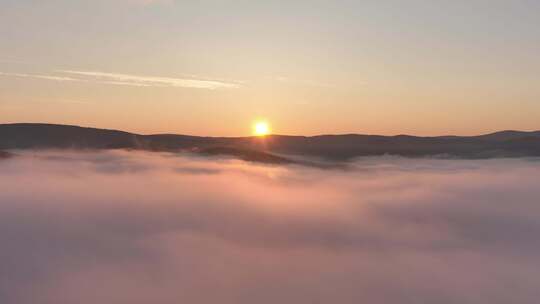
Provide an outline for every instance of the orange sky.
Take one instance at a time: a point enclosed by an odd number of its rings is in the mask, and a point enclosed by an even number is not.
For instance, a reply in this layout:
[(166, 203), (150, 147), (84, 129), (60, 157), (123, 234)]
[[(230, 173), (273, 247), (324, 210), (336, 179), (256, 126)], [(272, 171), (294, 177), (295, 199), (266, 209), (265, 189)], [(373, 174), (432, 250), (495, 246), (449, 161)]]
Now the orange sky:
[(47, 122), (111, 128), (143, 133), (173, 133), (238, 136), (251, 134), (252, 121), (261, 117), (271, 122), (274, 133), (311, 135), (327, 133), (412, 134), (422, 135), (477, 134), (505, 129), (540, 130), (540, 62), (537, 55), (540, 50), (539, 2), (480, 1), (384, 1), (298, 1), (288, 4), (255, 1), (228, 3), (217, 1), (132, 1), (128, 0), (76, 2), (66, 0), (43, 3), (8, 0), (0, 4), (0, 32), (5, 42), (0, 45), (0, 123), (19, 122)]

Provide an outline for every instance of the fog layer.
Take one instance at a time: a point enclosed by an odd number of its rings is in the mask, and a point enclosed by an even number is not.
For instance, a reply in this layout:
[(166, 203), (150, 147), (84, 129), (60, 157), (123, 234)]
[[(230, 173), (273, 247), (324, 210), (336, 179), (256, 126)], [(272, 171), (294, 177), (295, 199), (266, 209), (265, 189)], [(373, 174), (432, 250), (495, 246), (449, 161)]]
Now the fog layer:
[(387, 157), (361, 159), (346, 170), (322, 170), (297, 166), (263, 166), (235, 160), (194, 158), (170, 154), (130, 152), (20, 152), (18, 157), (0, 161), (0, 303), (12, 304), (115, 303), (218, 303), (233, 304), (308, 303), (369, 304), (420, 303), (538, 303), (540, 240), (540, 162), (534, 159), (494, 160), (456, 160), (406, 159)]

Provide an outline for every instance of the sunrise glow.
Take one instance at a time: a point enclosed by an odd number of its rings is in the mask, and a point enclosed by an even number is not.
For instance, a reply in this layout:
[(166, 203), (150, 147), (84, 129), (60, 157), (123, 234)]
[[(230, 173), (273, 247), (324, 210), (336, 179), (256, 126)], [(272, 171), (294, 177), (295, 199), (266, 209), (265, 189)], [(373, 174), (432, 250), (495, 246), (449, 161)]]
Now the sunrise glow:
[(0, 133), (0, 304), (117, 303), (330, 304), (414, 304), (418, 303), (539, 304), (540, 214), (540, 0), (346, 0), (342, 1), (110, 0), (0, 0)]
[(259, 121), (253, 124), (253, 135), (258, 136), (264, 136), (269, 135), (271, 131), (270, 128), (269, 124), (265, 121)]

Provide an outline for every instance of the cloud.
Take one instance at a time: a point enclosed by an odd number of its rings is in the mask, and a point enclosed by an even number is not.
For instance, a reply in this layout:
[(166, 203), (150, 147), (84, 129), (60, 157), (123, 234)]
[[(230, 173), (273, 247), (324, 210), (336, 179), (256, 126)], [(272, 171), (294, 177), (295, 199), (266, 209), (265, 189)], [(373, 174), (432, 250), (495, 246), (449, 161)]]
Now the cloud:
[(134, 152), (18, 151), (19, 156), (0, 163), (0, 303), (13, 303), (189, 303), (375, 303), (536, 303), (539, 280), (536, 268), (540, 247), (539, 196), (540, 162), (532, 160), (458, 160), (404, 159), (392, 157), (365, 158), (355, 163), (351, 170), (321, 170), (296, 166), (264, 166), (233, 160), (216, 160), (170, 154)]
[(49, 75), (32, 74), (14, 73), (8, 73), (0, 72), (0, 76), (23, 77), (21, 78), (32, 78), (50, 80), (58, 81), (62, 82), (67, 81), (80, 81), (82, 80), (70, 77), (66, 77)]
[(84, 76), (92, 77), (99, 81), (114, 84), (118, 84), (140, 86), (152, 86), (175, 87), (207, 89), (239, 88), (238, 84), (224, 82), (211, 80), (201, 80), (178, 78), (160, 77), (142, 76), (125, 74), (88, 71), (81, 71), (63, 70), (59, 72)]
[(182, 78), (156, 77), (142, 76), (124, 74), (99, 72), (81, 71), (62, 70), (57, 72), (74, 75), (78, 77), (70, 76), (45, 75), (39, 74), (8, 73), (0, 72), (0, 76), (5, 76), (31, 78), (58, 81), (63, 82), (67, 81), (72, 82), (89, 82), (112, 85), (117, 85), (143, 87), (174, 87), (183, 88), (206, 89), (212, 90), (221, 89), (235, 89), (240, 87), (239, 84), (213, 80), (201, 80)]

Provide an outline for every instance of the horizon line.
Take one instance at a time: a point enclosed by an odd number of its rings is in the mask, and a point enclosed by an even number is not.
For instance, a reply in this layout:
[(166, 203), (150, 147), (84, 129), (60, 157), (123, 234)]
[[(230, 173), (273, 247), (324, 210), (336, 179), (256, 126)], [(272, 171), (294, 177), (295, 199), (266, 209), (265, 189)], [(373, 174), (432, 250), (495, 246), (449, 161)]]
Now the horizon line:
[[(326, 133), (314, 135), (299, 135), (277, 134), (269, 134), (261, 137), (281, 136), (284, 137), (303, 137), (307, 138), (327, 136), (368, 136), (389, 137), (410, 136), (408, 137), (427, 138), (456, 137), (476, 137), (508, 132), (535, 133), (540, 131), (540, 129), (526, 131), (522, 130), (508, 129), (496, 131), (474, 135), (456, 135), (450, 134), (446, 135), (424, 136), (405, 134), (386, 135), (359, 133)], [(79, 128), (100, 130), (122, 132), (142, 136), (185, 136), (192, 137), (215, 138), (256, 138), (261, 136), (252, 135), (244, 136), (222, 136), (196, 135), (181, 133), (154, 133), (146, 134), (108, 128), (93, 127), (71, 124), (48, 123), (38, 122), (19, 122), (15, 123), (0, 123), (0, 126), (15, 125), (44, 125), (53, 126), (74, 127)]]

